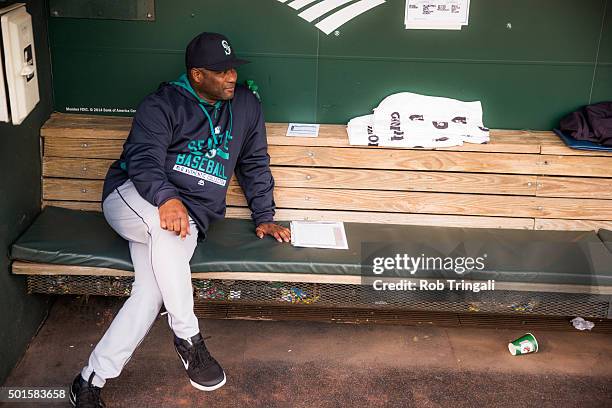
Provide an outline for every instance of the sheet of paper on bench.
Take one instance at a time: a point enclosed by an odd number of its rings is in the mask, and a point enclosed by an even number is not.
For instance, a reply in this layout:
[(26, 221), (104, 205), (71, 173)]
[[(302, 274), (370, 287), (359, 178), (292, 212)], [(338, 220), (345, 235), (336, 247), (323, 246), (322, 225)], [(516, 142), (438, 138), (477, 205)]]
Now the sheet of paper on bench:
[(322, 248), (335, 249), (348, 249), (348, 246), (343, 222), (309, 221), (292, 221), (290, 226), (291, 228), (291, 242), (293, 246), (300, 247)]
[(286, 136), (303, 137), (318, 137), (320, 125), (318, 124), (289, 123)]

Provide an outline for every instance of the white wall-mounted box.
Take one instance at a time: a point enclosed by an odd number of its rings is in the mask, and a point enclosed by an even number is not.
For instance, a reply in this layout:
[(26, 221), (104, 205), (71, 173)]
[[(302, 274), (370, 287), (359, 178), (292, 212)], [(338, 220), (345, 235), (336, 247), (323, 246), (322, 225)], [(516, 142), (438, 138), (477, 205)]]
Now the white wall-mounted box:
[(11, 120), (14, 125), (20, 124), (34, 108), (39, 101), (39, 95), (38, 76), (36, 70), (36, 62), (33, 31), (32, 26), (32, 20), (23, 3), (19, 3), (4, 9), (0, 10), (4, 53), (4, 74), (8, 88), (9, 103)]
[(9, 122), (10, 118), (8, 108), (8, 102), (6, 93), (5, 88), (6, 88), (4, 76), (4, 70), (3, 68), (4, 64), (2, 54), (0, 51), (0, 122)]

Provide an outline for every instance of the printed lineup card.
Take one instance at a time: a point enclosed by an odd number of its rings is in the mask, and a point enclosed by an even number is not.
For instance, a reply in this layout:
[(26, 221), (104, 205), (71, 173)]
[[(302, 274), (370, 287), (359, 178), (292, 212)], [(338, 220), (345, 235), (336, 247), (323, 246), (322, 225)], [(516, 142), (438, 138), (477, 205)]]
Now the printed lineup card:
[(318, 137), (320, 125), (318, 124), (289, 123), (286, 136), (303, 137)]
[(324, 248), (329, 249), (348, 249), (348, 245), (343, 222), (311, 221), (293, 221), (290, 223), (291, 231), (291, 245), (298, 247)]
[(406, 0), (405, 25), (406, 29), (435, 29), (460, 30), (464, 25), (468, 25), (469, 15), (470, 0)]

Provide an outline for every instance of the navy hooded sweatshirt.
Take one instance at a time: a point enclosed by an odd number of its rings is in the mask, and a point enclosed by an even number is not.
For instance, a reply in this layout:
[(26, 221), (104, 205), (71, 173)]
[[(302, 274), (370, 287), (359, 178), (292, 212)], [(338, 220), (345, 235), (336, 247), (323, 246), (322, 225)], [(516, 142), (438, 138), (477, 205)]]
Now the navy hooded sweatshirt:
[(162, 84), (156, 92), (146, 97), (139, 106), (135, 115), (130, 133), (124, 145), (120, 159), (112, 164), (105, 178), (102, 201), (129, 178), (141, 196), (157, 208), (171, 198), (180, 199), (197, 225), (200, 239), (204, 239), (210, 223), (225, 216), (227, 187), (234, 171), (243, 190), (256, 225), (273, 220), (275, 205), (273, 198), (274, 181), (270, 171), (264, 120), (260, 102), (245, 86), (236, 86), (233, 99), (212, 105), (200, 98), (190, 85), (185, 74), (176, 81)]

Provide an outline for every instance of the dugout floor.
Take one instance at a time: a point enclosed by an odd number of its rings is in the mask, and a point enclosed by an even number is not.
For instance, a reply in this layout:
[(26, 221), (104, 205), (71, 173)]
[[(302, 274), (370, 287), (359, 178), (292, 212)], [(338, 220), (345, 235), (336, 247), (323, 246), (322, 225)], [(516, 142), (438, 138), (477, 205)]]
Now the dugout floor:
[[(541, 346), (539, 353), (514, 357), (507, 351), (507, 341), (530, 330), (451, 327), (360, 325), (296, 321), (200, 320), (209, 348), (227, 371), (227, 384), (217, 392), (205, 393), (192, 387), (172, 346), (172, 337), (164, 317), (160, 317), (119, 378), (108, 381), (102, 395), (109, 407), (436, 407), (612, 407), (612, 333), (585, 333), (573, 331), (534, 330)], [(69, 384), (125, 299), (92, 297), (85, 303), (83, 298), (64, 296), (57, 299), (47, 320), (4, 386), (56, 386)], [(2, 406), (26, 407), (39, 405), (21, 403)]]

